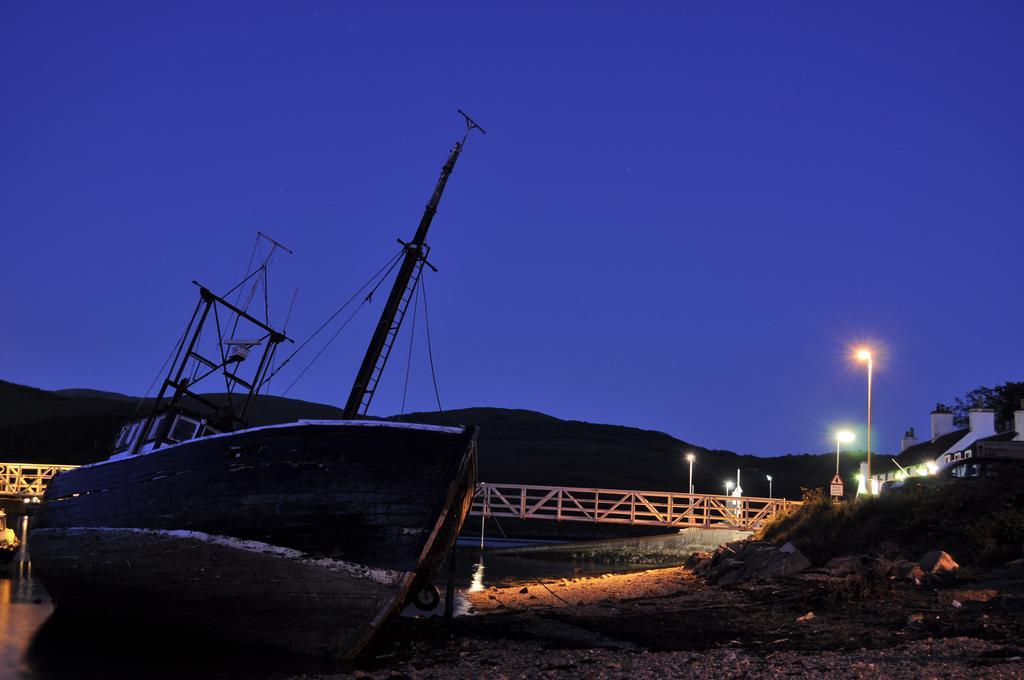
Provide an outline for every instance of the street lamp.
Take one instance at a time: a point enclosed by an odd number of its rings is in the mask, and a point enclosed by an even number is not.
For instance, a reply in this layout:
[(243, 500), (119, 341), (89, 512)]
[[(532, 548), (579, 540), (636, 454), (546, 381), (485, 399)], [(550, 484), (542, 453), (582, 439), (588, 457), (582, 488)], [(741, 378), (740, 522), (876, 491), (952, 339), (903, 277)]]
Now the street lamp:
[(693, 452), (688, 452), (685, 456), (686, 461), (689, 463), (689, 480), (688, 493), (692, 495), (694, 493), (693, 478), (693, 464), (695, 460), (695, 456)]
[(868, 484), (870, 484), (871, 476), (871, 407), (872, 387), (873, 365), (873, 356), (871, 351), (866, 348), (862, 348), (856, 352), (856, 357), (859, 361), (866, 362), (867, 366), (867, 429), (866, 444), (867, 460), (866, 479)]
[(771, 499), (773, 498), (772, 493), (772, 483), (773, 479), (771, 475), (766, 475), (767, 480), (769, 483), (769, 498)]
[(725, 481), (726, 496), (728, 496), (730, 492), (734, 485), (734, 483), (730, 480), (726, 480), (728, 481)]
[(847, 444), (853, 442), (855, 438), (854, 433), (846, 430), (836, 432), (837, 449), (836, 458), (836, 475), (839, 475), (840, 449), (840, 444)]

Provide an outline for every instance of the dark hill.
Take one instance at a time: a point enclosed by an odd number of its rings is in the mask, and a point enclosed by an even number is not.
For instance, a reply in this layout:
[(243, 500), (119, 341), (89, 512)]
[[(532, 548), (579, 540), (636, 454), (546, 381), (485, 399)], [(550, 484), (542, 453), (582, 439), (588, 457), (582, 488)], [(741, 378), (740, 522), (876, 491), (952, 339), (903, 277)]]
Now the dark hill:
[(115, 399), (131, 401), (137, 401), (138, 397), (133, 397), (121, 393), (83, 388), (68, 388), (53, 391), (54, 394), (74, 398), (87, 398), (92, 397), (106, 399)]
[[(473, 424), (481, 428), (479, 449), (482, 481), (550, 485), (686, 491), (688, 470), (683, 453), (693, 451), (697, 456), (693, 479), (697, 492), (723, 493), (725, 479), (735, 479), (736, 469), (741, 467), (743, 492), (752, 496), (768, 496), (767, 473), (774, 477), (774, 494), (798, 499), (801, 487), (826, 485), (834, 470), (833, 455), (797, 455), (768, 458), (700, 447), (660, 432), (622, 426), (562, 420), (536, 411), (496, 408), (472, 408), (439, 413), (413, 413), (391, 419), (434, 424)], [(63, 463), (88, 463), (107, 457), (107, 447), (124, 420), (151, 407), (152, 402), (113, 393), (79, 389), (51, 392), (0, 381), (0, 460)], [(253, 425), (289, 422), (299, 419), (338, 419), (342, 411), (334, 406), (272, 396), (259, 399), (250, 419)], [(850, 479), (857, 464), (853, 456), (844, 459), (844, 477)], [(221, 403), (224, 395), (206, 395)]]
[[(402, 420), (435, 424), (478, 424), (481, 429), (479, 450), (482, 480), (486, 481), (546, 485), (685, 491), (688, 483), (688, 465), (683, 458), (686, 451), (693, 451), (697, 458), (694, 467), (694, 485), (698, 493), (724, 493), (724, 480), (735, 479), (737, 467), (741, 469), (741, 482), (746, 495), (767, 497), (769, 491), (766, 475), (773, 475), (773, 493), (796, 499), (801, 496), (801, 487), (825, 486), (834, 473), (835, 454), (811, 454), (764, 457), (710, 449), (688, 443), (661, 432), (622, 426), (563, 420), (532, 411), (494, 408), (473, 408), (443, 413), (416, 413), (403, 416)], [(852, 453), (842, 461), (844, 478), (851, 479), (856, 470), (857, 460)]]

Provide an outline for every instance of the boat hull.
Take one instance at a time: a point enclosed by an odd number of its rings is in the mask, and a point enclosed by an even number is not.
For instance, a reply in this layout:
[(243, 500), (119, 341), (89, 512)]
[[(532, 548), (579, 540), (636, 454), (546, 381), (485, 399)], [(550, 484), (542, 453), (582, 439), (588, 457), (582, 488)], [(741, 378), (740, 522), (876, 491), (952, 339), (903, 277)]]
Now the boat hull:
[(221, 637), (309, 654), (348, 658), (357, 654), (384, 620), (402, 606), (415, 590), (435, 577), (468, 512), (476, 484), (475, 429), (419, 427), (343, 421), (293, 424), (206, 438), (130, 458), (62, 473), (51, 482), (29, 534), (34, 568), (60, 608), (145, 619), (207, 631)]

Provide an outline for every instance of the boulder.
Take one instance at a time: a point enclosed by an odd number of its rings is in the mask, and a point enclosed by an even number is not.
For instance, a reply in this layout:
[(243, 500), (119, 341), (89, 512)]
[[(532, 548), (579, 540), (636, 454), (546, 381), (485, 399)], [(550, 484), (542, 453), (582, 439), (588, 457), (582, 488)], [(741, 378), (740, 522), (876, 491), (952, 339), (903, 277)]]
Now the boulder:
[(809, 567), (810, 563), (791, 542), (779, 548), (767, 541), (743, 540), (731, 542), (721, 546), (709, 555), (705, 553), (695, 553), (688, 558), (687, 563), (695, 562), (691, 568), (695, 573), (706, 578), (709, 582), (725, 586), (752, 579), (764, 579), (797, 573)]
[(743, 569), (733, 569), (722, 575), (717, 578), (717, 585), (724, 586), (730, 586), (740, 582), (740, 581), (744, 580)]
[(788, 553), (780, 550), (767, 551), (756, 556), (750, 561), (744, 570), (744, 579), (764, 579), (795, 574), (805, 570), (811, 566), (810, 562), (798, 549)]
[(711, 552), (694, 552), (684, 560), (683, 565), (686, 568), (692, 570), (701, 562), (707, 559), (711, 556)]
[(925, 573), (917, 563), (907, 560), (901, 560), (892, 564), (889, 569), (888, 574), (892, 579), (903, 581), (912, 582), (918, 585), (922, 582), (925, 577)]
[(933, 550), (922, 556), (918, 563), (921, 569), (930, 580), (941, 583), (955, 581), (959, 567), (958, 563), (946, 552), (941, 550)]
[[(739, 571), (744, 568), (745, 563), (739, 560), (731, 558), (726, 558), (713, 567), (708, 577), (712, 583), (720, 583), (724, 576), (728, 575), (730, 572)], [(736, 581), (731, 579), (727, 584)]]
[(859, 555), (851, 555), (833, 558), (825, 565), (825, 569), (833, 576), (838, 577), (844, 577), (852, 575), (862, 575), (866, 570), (866, 561), (864, 557)]
[(794, 574), (809, 568), (810, 562), (794, 547), (789, 547), (785, 551), (766, 542), (750, 542), (738, 550), (729, 549), (735, 556), (722, 559), (716, 564), (711, 565), (707, 570), (707, 575), (710, 582), (725, 586), (748, 580), (765, 579)]

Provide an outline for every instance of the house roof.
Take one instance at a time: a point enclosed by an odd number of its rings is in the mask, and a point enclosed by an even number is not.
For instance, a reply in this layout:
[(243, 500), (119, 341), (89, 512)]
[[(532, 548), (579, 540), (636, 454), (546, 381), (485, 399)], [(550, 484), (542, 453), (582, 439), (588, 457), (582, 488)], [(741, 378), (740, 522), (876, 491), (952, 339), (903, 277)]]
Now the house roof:
[(1013, 430), (1009, 430), (985, 437), (980, 438), (975, 441), (1010, 441), (1014, 439), (1017, 433)]
[(959, 441), (969, 432), (969, 428), (962, 428), (940, 436), (936, 439), (923, 442), (907, 448), (896, 457), (882, 459), (872, 470), (873, 474), (883, 474), (895, 471), (899, 469), (893, 460), (904, 468), (930, 461), (934, 461), (950, 447)]
[[(890, 457), (881, 459), (877, 465), (873, 467), (873, 474), (884, 474), (897, 471), (899, 469), (893, 460), (904, 468), (930, 461), (934, 461), (959, 441), (969, 432), (969, 428), (964, 428), (943, 435), (934, 440), (923, 442), (908, 448), (894, 458)], [(975, 442), (984, 441), (1006, 441), (1013, 440), (1016, 434), (1013, 430), (978, 438), (963, 448), (973, 446)]]

